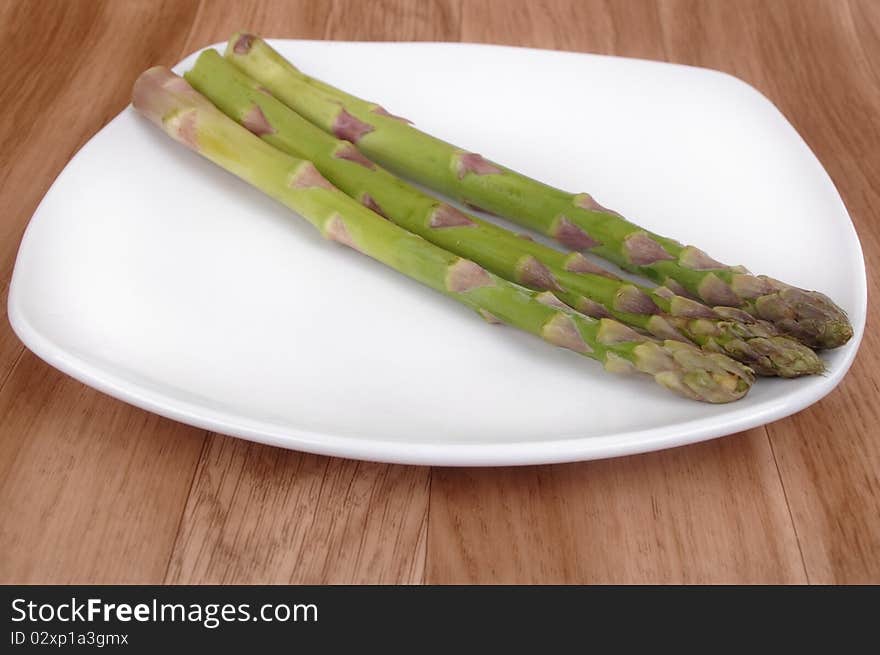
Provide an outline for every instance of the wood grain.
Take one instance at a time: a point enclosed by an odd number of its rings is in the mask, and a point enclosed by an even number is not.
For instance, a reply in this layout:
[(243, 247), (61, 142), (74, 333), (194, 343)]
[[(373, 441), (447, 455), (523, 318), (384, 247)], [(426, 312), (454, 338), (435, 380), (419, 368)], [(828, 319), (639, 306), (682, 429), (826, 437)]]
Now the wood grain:
[(533, 2), (483, 2), (466, 0), (462, 14), (462, 41), (490, 43), (608, 54), (661, 60), (665, 58), (664, 46), (659, 24), (658, 4), (650, 0), (611, 1), (607, 0), (540, 0)]
[(3, 512), (0, 527), (0, 580), (6, 583), (148, 583), (160, 580), (166, 569), (203, 441), (202, 432), (130, 407), (86, 387), (26, 354), (0, 396), (0, 503)]
[(428, 468), (395, 466), (315, 456), (266, 447), (214, 435), (204, 457), (184, 516), (167, 579), (170, 583), (414, 583), (423, 580), (429, 473)]
[[(876, 329), (880, 313), (871, 305), (865, 342), (849, 376), (828, 398), (796, 416), (747, 433), (700, 445), (610, 461), (555, 466), (473, 470), (391, 466), (304, 455), (204, 433), (136, 410), (79, 385), (23, 350), (5, 320), (0, 330), (0, 582), (587, 582), (880, 582), (880, 341)], [(35, 2), (20, 0), (0, 4), (0, 37), (5, 46), (0, 71), (0, 104), (6, 108), (0, 127), (0, 298), (5, 302), (14, 257), (26, 222), (54, 178), (80, 146), (126, 104), (132, 79), (149, 65), (178, 61), (183, 55), (244, 28), (275, 37), (353, 40), (463, 40), (634, 56), (712, 67), (740, 76), (766, 94), (789, 118), (829, 171), (856, 223), (869, 269), (869, 293), (876, 296), (880, 244), (880, 3), (871, 0), (561, 0), (486, 2), (482, 0), (305, 0), (279, 1), (191, 0), (162, 2), (80, 0)]]
[(427, 583), (540, 583), (577, 584), (682, 583), (799, 583), (807, 580), (773, 458), (763, 430), (754, 431), (689, 447), (616, 460), (552, 466), (487, 470), (445, 469), (436, 471), (432, 483)]

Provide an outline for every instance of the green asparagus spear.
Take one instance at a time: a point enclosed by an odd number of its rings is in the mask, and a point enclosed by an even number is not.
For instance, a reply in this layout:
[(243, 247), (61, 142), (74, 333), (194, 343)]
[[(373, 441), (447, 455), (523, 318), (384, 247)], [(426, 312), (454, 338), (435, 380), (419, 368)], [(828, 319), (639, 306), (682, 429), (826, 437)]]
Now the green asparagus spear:
[(833, 348), (848, 342), (853, 330), (844, 312), (822, 293), (799, 289), (765, 276), (754, 276), (742, 267), (722, 265), (698, 249), (648, 231), (599, 204), (587, 193), (571, 194), (539, 182), (416, 129), (407, 120), (391, 115), (379, 105), (362, 100), (303, 74), (258, 37), (248, 34), (235, 34), (230, 41), (225, 55), (283, 102), (321, 128), (357, 145), (369, 158), (395, 172), (459, 200), (507, 218), (552, 237), (572, 250), (592, 252), (631, 272), (638, 273), (680, 294), (698, 298), (712, 306), (730, 306), (777, 325), (779, 330), (814, 348)]
[(326, 237), (359, 251), (460, 302), (489, 319), (501, 321), (537, 335), (551, 343), (601, 361), (612, 371), (637, 370), (652, 376), (659, 384), (686, 397), (709, 402), (728, 402), (744, 396), (753, 381), (751, 370), (723, 355), (705, 353), (691, 346), (674, 341), (656, 342), (611, 319), (596, 320), (546, 304), (546, 297), (494, 276), (475, 263), (444, 250), (380, 217), (331, 185), (309, 161), (292, 157), (270, 146), (225, 116), (183, 79), (159, 66), (143, 73), (133, 87), (133, 107), (163, 129), (165, 133), (304, 216)]
[(344, 192), (408, 230), (445, 249), (477, 262), (499, 276), (538, 290), (549, 290), (570, 306), (594, 318), (611, 317), (660, 337), (690, 341), (726, 354), (751, 366), (758, 374), (790, 377), (823, 371), (822, 361), (809, 349), (795, 341), (776, 335), (772, 326), (745, 315), (724, 317), (697, 302), (660, 290), (642, 288), (615, 277), (577, 253), (563, 253), (462, 212), (419, 191), (365, 158), (354, 145), (320, 130), (262, 89), (259, 84), (211, 49), (201, 53), (193, 68), (185, 74), (186, 79), (225, 113), (274, 146), (290, 154), (312, 161), (321, 173)]

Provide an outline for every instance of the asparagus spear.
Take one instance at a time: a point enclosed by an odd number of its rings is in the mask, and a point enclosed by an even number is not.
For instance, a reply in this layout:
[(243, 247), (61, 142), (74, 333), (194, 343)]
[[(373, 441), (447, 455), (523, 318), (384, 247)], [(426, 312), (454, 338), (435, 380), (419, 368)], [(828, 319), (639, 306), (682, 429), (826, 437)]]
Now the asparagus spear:
[(611, 371), (637, 370), (652, 376), (659, 384), (686, 397), (709, 402), (728, 402), (744, 396), (753, 381), (751, 370), (722, 355), (704, 353), (692, 346), (672, 341), (658, 342), (638, 334), (626, 326), (609, 319), (596, 320), (548, 305), (546, 297), (494, 276), (475, 263), (444, 250), (380, 217), (331, 185), (309, 161), (292, 157), (270, 146), (225, 116), (183, 79), (159, 66), (143, 73), (133, 87), (133, 107), (163, 129), (168, 135), (302, 215), (327, 237), (359, 251), (460, 302), (489, 319), (502, 321), (537, 335), (551, 343), (601, 361)]
[(853, 330), (843, 310), (821, 293), (800, 289), (766, 276), (753, 276), (744, 267), (723, 265), (699, 249), (649, 231), (602, 206), (588, 193), (571, 194), (539, 182), (416, 129), (407, 120), (391, 115), (378, 104), (364, 101), (301, 73), (261, 39), (250, 34), (235, 34), (230, 41), (225, 55), (282, 101), (326, 131), (357, 144), (368, 157), (395, 172), (459, 200), (507, 218), (552, 237), (572, 250), (592, 252), (631, 272), (638, 273), (682, 295), (690, 295), (711, 305), (735, 307), (776, 325), (779, 330), (814, 348), (833, 348), (848, 342)]
[(210, 49), (201, 54), (192, 69), (185, 74), (186, 79), (225, 113), (274, 146), (294, 156), (310, 160), (335, 186), (404, 228), (445, 249), (481, 264), (493, 273), (532, 288), (552, 292), (571, 307), (594, 318), (611, 317), (660, 337), (691, 341), (744, 362), (760, 374), (790, 377), (823, 371), (822, 361), (809, 349), (795, 341), (775, 335), (773, 327), (746, 314), (726, 317), (696, 302), (659, 289), (652, 290), (618, 279), (577, 253), (563, 253), (458, 210), (419, 191), (365, 158), (355, 146), (320, 130), (262, 89), (258, 83)]

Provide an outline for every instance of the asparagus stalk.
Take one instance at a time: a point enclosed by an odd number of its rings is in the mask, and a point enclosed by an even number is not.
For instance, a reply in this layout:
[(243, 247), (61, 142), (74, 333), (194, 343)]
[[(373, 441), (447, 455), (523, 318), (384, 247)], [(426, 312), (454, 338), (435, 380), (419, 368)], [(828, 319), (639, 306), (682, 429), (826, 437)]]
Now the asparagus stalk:
[(378, 104), (367, 102), (305, 75), (259, 38), (249, 34), (235, 34), (230, 41), (225, 56), (290, 107), (321, 128), (357, 145), (369, 158), (395, 172), (459, 200), (510, 219), (554, 238), (571, 250), (592, 252), (631, 272), (643, 275), (681, 295), (689, 295), (710, 305), (739, 308), (758, 318), (773, 323), (781, 331), (814, 348), (834, 348), (851, 339), (852, 328), (843, 310), (821, 293), (800, 289), (766, 276), (753, 276), (744, 267), (723, 265), (698, 249), (647, 230), (599, 204), (589, 193), (573, 194), (553, 188), (416, 129), (407, 120), (391, 115)]
[(380, 217), (331, 185), (309, 161), (292, 157), (270, 146), (225, 116), (183, 79), (158, 66), (143, 73), (133, 87), (133, 105), (140, 113), (163, 129), (168, 135), (274, 198), (310, 221), (324, 236), (359, 251), (460, 302), (488, 318), (504, 322), (534, 334), (551, 343), (601, 361), (611, 371), (637, 370), (650, 375), (661, 385), (686, 397), (709, 402), (728, 402), (744, 396), (753, 381), (751, 370), (720, 354), (708, 354), (686, 344), (672, 341), (656, 342), (611, 319), (596, 320), (548, 305), (546, 297), (494, 276), (475, 263), (444, 250)]
[(320, 130), (262, 89), (259, 84), (211, 49), (201, 54), (185, 78), (225, 113), (268, 142), (286, 153), (311, 161), (332, 184), (395, 223), (445, 249), (477, 262), (497, 275), (540, 291), (550, 291), (571, 307), (594, 318), (611, 317), (660, 337), (692, 342), (726, 354), (752, 367), (758, 374), (790, 377), (823, 371), (822, 361), (809, 349), (793, 340), (776, 335), (773, 326), (757, 321), (749, 315), (724, 316), (696, 302), (659, 289), (647, 289), (617, 278), (577, 253), (563, 253), (465, 213), (423, 193), (365, 158), (357, 147)]

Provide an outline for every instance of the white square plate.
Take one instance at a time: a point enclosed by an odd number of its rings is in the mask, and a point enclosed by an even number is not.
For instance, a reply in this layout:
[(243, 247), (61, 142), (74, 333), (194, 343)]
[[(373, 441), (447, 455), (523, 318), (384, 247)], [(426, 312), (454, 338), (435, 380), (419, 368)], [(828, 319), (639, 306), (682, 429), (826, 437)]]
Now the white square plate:
[[(856, 334), (848, 345), (825, 355), (829, 374), (793, 381), (760, 379), (746, 399), (720, 407), (677, 398), (649, 381), (608, 374), (597, 364), (508, 328), (488, 325), (463, 307), (350, 250), (323, 240), (305, 221), (172, 141), (128, 107), (84, 146), (55, 181), (30, 222), (19, 253), (9, 298), (9, 318), (22, 341), (42, 359), (91, 386), (148, 410), (210, 430), (303, 451), (392, 462), (447, 465), (492, 465), (561, 462), (642, 452), (729, 434), (794, 413), (826, 395), (844, 376), (861, 340), (867, 307), (863, 256), (850, 219), (828, 175), (795, 130), (768, 100), (744, 82), (719, 72), (664, 63), (549, 51), (463, 44), (273, 41), (273, 45), (303, 70), (415, 120), (423, 129), (560, 187), (595, 194), (599, 201), (659, 232), (702, 247), (715, 257), (830, 295), (849, 312)], [(180, 73), (194, 61), (193, 54), (176, 67)]]

